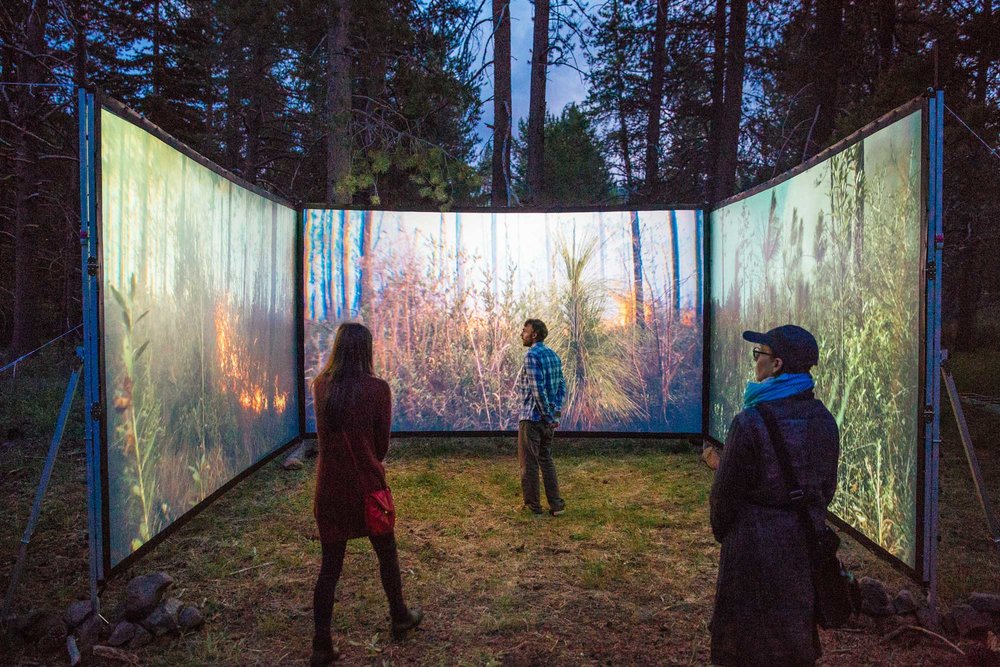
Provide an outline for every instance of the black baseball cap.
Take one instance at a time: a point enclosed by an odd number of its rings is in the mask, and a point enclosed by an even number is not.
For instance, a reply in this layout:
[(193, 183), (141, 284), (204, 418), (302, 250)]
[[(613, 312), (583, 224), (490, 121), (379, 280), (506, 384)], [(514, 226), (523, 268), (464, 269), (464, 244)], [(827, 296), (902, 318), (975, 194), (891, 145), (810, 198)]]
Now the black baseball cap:
[(752, 331), (744, 331), (742, 336), (746, 341), (766, 345), (770, 347), (775, 356), (782, 359), (785, 367), (794, 371), (806, 372), (819, 361), (819, 353), (817, 341), (810, 332), (799, 326), (789, 324), (774, 328), (764, 333)]

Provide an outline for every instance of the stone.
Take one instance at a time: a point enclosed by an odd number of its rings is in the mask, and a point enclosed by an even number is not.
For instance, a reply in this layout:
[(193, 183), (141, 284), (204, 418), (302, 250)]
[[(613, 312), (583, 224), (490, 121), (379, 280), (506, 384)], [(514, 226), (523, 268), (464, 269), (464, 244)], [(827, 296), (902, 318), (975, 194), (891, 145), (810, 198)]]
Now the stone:
[(859, 581), (861, 604), (860, 608), (862, 612), (871, 616), (887, 616), (895, 614), (895, 609), (886, 589), (882, 582), (871, 577), (862, 577)]
[(909, 589), (903, 589), (898, 592), (893, 601), (893, 606), (897, 615), (907, 614), (916, 612), (917, 606)]
[(140, 576), (131, 580), (126, 587), (124, 616), (126, 620), (133, 621), (141, 620), (150, 614), (160, 602), (166, 589), (173, 584), (173, 579), (163, 571)]
[(196, 606), (188, 605), (182, 609), (178, 617), (178, 624), (183, 631), (189, 631), (194, 630), (202, 626), (204, 622), (204, 616)]
[(98, 615), (91, 615), (82, 623), (76, 628), (74, 632), (78, 640), (79, 647), (91, 647), (98, 643), (104, 636), (105, 638), (110, 630), (110, 626), (107, 621)]
[(116, 647), (125, 645), (135, 637), (137, 626), (131, 622), (123, 620), (116, 625), (111, 635), (105, 643), (109, 646)]
[(133, 649), (139, 649), (146, 646), (152, 642), (153, 638), (151, 634), (144, 628), (140, 625), (135, 626), (135, 633), (128, 646)]
[(142, 622), (142, 625), (154, 636), (158, 637), (165, 634), (178, 631), (178, 617), (183, 604), (175, 598), (170, 598), (160, 603)]
[(979, 611), (969, 605), (963, 604), (959, 604), (952, 608), (949, 614), (951, 624), (953, 624), (955, 632), (961, 637), (966, 637), (973, 634), (984, 633), (992, 628), (992, 620), (989, 615)]
[(996, 614), (1000, 614), (1000, 595), (996, 594), (982, 593), (971, 593), (968, 603), (973, 608), (981, 612), (987, 612)]
[(919, 626), (927, 630), (940, 634), (942, 630), (941, 622), (934, 611), (928, 607), (919, 607), (916, 612), (916, 616)]
[(77, 600), (70, 604), (65, 613), (64, 620), (69, 630), (73, 630), (83, 623), (84, 620), (91, 615), (93, 608), (90, 600)]

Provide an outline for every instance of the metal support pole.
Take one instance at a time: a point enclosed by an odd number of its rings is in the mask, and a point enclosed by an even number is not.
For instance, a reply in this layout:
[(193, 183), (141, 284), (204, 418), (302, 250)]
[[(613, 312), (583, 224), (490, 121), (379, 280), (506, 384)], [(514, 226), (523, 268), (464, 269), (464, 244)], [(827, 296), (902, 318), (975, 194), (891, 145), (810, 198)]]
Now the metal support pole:
[[(41, 510), (41, 504), (49, 483), (58, 451), (64, 431), (65, 425), (75, 392), (80, 374), (80, 365), (72, 371), (64, 396), (55, 431), (50, 444), (40, 480), (37, 488), (27, 526), (21, 540), (16, 562), (12, 572), (11, 580), (5, 598), (1, 618), (7, 618), (10, 613), (14, 597), (23, 569), (27, 554), (27, 548), (33, 535)], [(82, 348), (77, 348), (77, 356), (82, 361)]]
[(939, 516), (939, 472), (940, 440), (941, 294), (942, 265), (944, 237), (943, 232), (943, 118), (945, 109), (942, 90), (932, 92), (929, 104), (928, 152), (929, 162), (928, 182), (926, 266), (925, 270), (926, 298), (924, 423), (924, 489), (925, 497), (923, 574), (926, 583), (928, 605), (933, 620), (937, 621), (937, 567)]
[(944, 350), (941, 372), (959, 429), (961, 439), (973, 481), (976, 495), (984, 512), (994, 545), (1000, 548), (1000, 525), (993, 511), (988, 494), (985, 490), (985, 486), (978, 460), (971, 438), (953, 377), (947, 366), (947, 354)]
[(96, 182), (96, 129), (94, 95), (81, 88), (78, 95), (80, 150), (81, 259), (82, 265), (82, 302), (84, 325), (84, 411), (88, 497), (88, 533), (90, 596), (95, 613), (99, 613), (98, 583), (103, 573), (102, 527), (100, 507), (101, 487), (100, 483), (101, 423), (94, 411), (94, 406), (99, 404), (99, 338), (97, 269), (98, 265)]

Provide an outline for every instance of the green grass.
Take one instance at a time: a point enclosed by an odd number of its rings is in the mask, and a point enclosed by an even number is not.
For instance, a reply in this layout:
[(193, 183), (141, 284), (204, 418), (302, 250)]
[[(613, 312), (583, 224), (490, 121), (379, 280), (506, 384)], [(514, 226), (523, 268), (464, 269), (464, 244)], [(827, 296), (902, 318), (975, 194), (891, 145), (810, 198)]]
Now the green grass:
[[(0, 375), (0, 442), (24, 437), (51, 439), (72, 371), (77, 363), (72, 345), (55, 344)], [(82, 403), (84, 380), (81, 374), (66, 425), (65, 434), (66, 439), (81, 439), (84, 433)], [(1, 353), (0, 358), (7, 358)]]
[[(708, 526), (707, 499), (712, 475), (686, 443), (645, 440), (559, 439), (555, 456), (568, 511), (564, 516), (536, 518), (520, 511), (518, 469), (512, 439), (415, 439), (393, 440), (387, 472), (400, 512), (397, 532), (406, 598), (427, 611), (425, 626), (407, 643), (390, 642), (386, 604), (378, 579), (376, 558), (367, 540), (350, 541), (334, 614), (334, 630), (347, 664), (396, 665), (587, 664), (704, 664), (708, 659), (708, 632), (719, 553)], [(175, 578), (175, 596), (203, 607), (208, 623), (203, 631), (161, 641), (137, 654), (144, 665), (246, 665), (305, 664), (311, 630), (311, 593), (321, 554), (311, 509), (313, 467), (290, 474), (274, 465), (265, 467), (200, 514), (106, 588), (103, 598), (109, 609), (119, 601), (128, 577), (163, 568)], [(77, 443), (71, 442), (59, 463), (16, 607), (43, 606), (58, 609), (86, 590), (85, 512), (82, 461)], [(1000, 559), (984, 538), (985, 529), (959, 452), (946, 435), (942, 482), (941, 598), (946, 606), (977, 590), (995, 590), (1000, 576)], [(40, 466), (36, 456), (43, 443), (25, 443), (21, 449), (0, 449), (0, 464), (12, 483), (3, 487), (12, 510), (0, 519), (0, 553), (14, 553)], [(878, 644), (879, 634), (864, 628), (855, 633), (823, 633), (834, 664), (908, 664), (917, 656), (941, 657), (932, 644), (897, 647)], [(846, 538), (844, 555), (860, 573), (878, 576), (895, 588), (911, 585), (899, 574)], [(61, 659), (62, 646), (17, 650), (8, 661), (16, 666)], [(1000, 462), (992, 452), (982, 457), (995, 490)], [(996, 432), (997, 425), (976, 417), (976, 428)]]

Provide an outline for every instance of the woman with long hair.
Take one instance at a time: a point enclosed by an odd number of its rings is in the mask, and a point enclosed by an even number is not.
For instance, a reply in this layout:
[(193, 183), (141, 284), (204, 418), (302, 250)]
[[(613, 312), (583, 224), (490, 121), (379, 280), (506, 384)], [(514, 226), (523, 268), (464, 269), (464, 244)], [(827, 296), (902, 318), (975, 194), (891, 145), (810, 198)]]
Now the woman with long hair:
[(328, 361), (313, 382), (319, 454), (314, 509), (322, 546), (322, 563), (314, 593), (314, 615), (315, 629), (311, 666), (328, 665), (340, 656), (331, 639), (331, 622), (335, 590), (342, 570), (347, 540), (368, 536), (378, 558), (381, 581), (388, 598), (393, 637), (399, 639), (423, 620), (420, 608), (408, 609), (404, 602), (396, 543), (393, 530), (373, 532), (366, 517), (366, 500), (371, 494), (388, 493), (383, 462), (388, 449), (391, 420), (391, 392), (387, 383), (373, 375), (373, 348), (371, 331), (361, 324), (346, 323), (339, 326)]

